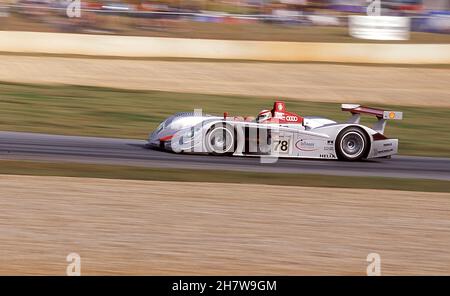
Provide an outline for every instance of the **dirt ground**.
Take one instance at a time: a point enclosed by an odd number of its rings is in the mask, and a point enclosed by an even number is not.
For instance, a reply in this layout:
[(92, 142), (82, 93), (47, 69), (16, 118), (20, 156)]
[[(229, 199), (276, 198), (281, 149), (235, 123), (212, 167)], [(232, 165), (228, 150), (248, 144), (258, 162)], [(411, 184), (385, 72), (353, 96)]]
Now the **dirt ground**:
[(230, 184), (160, 182), (53, 177), (41, 177), (0, 175), (0, 239), (1, 243), (0, 262), (0, 274), (47, 274), (64, 275), (67, 266), (66, 257), (71, 251), (81, 255), (81, 274), (217, 274), (340, 274), (363, 275), (366, 271), (368, 254), (374, 252), (381, 255), (381, 274), (450, 274), (450, 194), (393, 191), (295, 187)]
[(313, 64), (238, 62), (225, 62), (165, 61), (50, 57), (2, 55), (0, 59), (0, 81), (31, 83), (52, 83), (122, 88), (215, 94), (231, 94), (300, 99), (305, 100), (331, 102), (364, 103), (427, 106), (441, 106), (450, 107), (450, 69), (444, 68), (401, 67), (324, 64)]

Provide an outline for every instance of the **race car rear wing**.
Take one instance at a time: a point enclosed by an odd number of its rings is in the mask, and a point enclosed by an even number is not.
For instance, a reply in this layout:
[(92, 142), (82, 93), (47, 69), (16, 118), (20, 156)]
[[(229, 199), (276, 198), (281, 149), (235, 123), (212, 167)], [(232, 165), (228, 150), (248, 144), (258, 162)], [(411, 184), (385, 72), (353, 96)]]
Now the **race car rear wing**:
[(403, 112), (393, 111), (388, 111), (380, 109), (368, 107), (363, 106), (355, 104), (342, 104), (341, 107), (342, 111), (348, 111), (352, 113), (352, 117), (346, 122), (349, 123), (359, 124), (361, 114), (366, 114), (376, 116), (378, 120), (372, 128), (374, 130), (382, 134), (384, 133), (385, 126), (387, 120), (402, 120), (403, 116)]

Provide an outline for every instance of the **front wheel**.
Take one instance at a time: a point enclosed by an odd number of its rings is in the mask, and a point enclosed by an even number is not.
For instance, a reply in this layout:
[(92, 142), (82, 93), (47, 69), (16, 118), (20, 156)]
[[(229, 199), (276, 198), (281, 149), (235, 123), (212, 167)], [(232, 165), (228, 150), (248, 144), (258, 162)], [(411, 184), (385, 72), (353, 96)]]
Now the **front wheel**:
[(369, 148), (369, 140), (367, 135), (363, 129), (356, 127), (348, 127), (341, 131), (338, 136), (336, 140), (336, 151), (339, 159), (351, 161), (357, 161), (367, 156), (367, 152)]
[(233, 128), (225, 124), (216, 124), (210, 129), (206, 135), (205, 140), (205, 144), (208, 152), (214, 155), (228, 155), (234, 152), (235, 144), (235, 134)]

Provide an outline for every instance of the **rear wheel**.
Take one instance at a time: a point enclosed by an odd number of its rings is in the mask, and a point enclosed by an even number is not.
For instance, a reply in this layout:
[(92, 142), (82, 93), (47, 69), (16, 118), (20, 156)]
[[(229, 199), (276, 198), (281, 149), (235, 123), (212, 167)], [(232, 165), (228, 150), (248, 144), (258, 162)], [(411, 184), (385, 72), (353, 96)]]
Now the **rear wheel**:
[(234, 153), (235, 143), (235, 136), (234, 129), (229, 126), (225, 124), (217, 124), (212, 126), (206, 135), (205, 140), (205, 145), (208, 152), (214, 155), (226, 155)]
[(369, 147), (369, 139), (365, 131), (360, 128), (356, 127), (348, 127), (341, 131), (338, 136), (336, 140), (336, 151), (339, 159), (351, 161), (355, 161), (360, 160), (366, 157)]

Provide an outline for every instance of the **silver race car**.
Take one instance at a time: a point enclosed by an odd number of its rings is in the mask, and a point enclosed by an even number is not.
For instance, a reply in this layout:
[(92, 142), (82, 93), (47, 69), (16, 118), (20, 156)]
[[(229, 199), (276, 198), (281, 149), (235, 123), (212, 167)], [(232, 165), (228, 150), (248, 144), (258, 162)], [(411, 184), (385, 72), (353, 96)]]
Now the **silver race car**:
[[(398, 152), (398, 139), (389, 139), (383, 134), (387, 120), (402, 120), (402, 112), (389, 111), (352, 104), (342, 104), (342, 110), (350, 112), (352, 116), (344, 123), (339, 123), (329, 119), (313, 116), (302, 116), (287, 111), (285, 103), (280, 101), (276, 101), (272, 110), (262, 110), (256, 117), (245, 117), (229, 116), (225, 112), (223, 116), (203, 115), (201, 111), (195, 112), (177, 113), (163, 121), (156, 130), (149, 135), (148, 146), (178, 153), (205, 153), (217, 155), (251, 156), (264, 155), (283, 157), (327, 159), (337, 159), (354, 161), (364, 159), (383, 157), (388, 157)], [(362, 114), (375, 116), (378, 121), (370, 128), (360, 124), (360, 118)]]

